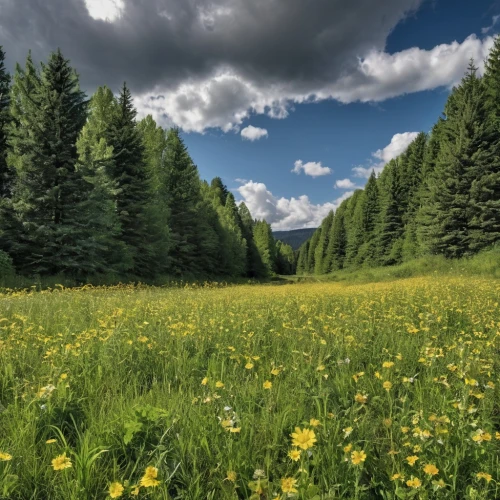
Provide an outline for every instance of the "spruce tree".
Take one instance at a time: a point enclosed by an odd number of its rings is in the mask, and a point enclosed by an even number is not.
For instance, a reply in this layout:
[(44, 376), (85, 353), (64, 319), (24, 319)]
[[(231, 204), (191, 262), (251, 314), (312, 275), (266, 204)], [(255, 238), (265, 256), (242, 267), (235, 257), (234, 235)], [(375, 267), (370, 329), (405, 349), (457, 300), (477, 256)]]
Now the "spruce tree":
[(63, 272), (77, 275), (90, 264), (82, 246), (82, 215), (78, 209), (82, 194), (82, 177), (75, 167), (77, 160), (76, 141), (86, 119), (86, 102), (84, 93), (79, 89), (78, 76), (59, 50), (51, 55), (47, 64), (42, 66), (41, 75), (37, 72), (29, 55), (24, 72), (18, 65), (14, 79), (11, 107), (13, 121), (9, 130), (9, 164), (15, 171), (16, 176), (13, 188), (13, 209), (18, 231), (16, 237), (11, 239), (11, 255), (15, 256), (16, 265), (23, 273), (55, 274)]
[(317, 245), (315, 250), (314, 267), (314, 274), (320, 275), (324, 273), (324, 270), (326, 258), (326, 253), (329, 241), (331, 227), (332, 225), (334, 216), (333, 211), (330, 211), (326, 218), (323, 221), (321, 225), (321, 234)]
[(478, 174), (472, 184), (470, 204), (471, 208), (471, 234), (470, 251), (476, 252), (495, 243), (500, 240), (500, 37), (497, 37), (487, 60), (483, 83), (486, 118), (482, 132), (484, 140), (483, 144), (479, 146), (482, 150), (482, 155), (476, 159), (476, 163), (479, 168)]
[(79, 212), (86, 215), (81, 227), (85, 235), (83, 243), (85, 252), (91, 267), (86, 270), (90, 273), (124, 273), (130, 270), (133, 264), (126, 245), (120, 240), (121, 230), (119, 218), (116, 209), (115, 200), (118, 193), (117, 183), (110, 178), (109, 172), (113, 167), (114, 156), (112, 147), (108, 145), (106, 137), (116, 109), (116, 102), (113, 95), (107, 87), (100, 87), (92, 98), (89, 105), (90, 116), (77, 141), (78, 160), (77, 169), (83, 178), (82, 189), (82, 199), (79, 204)]
[(308, 251), (307, 260), (307, 265), (305, 271), (309, 274), (313, 274), (315, 269), (316, 249), (320, 240), (322, 231), (320, 226), (314, 233), (310, 240), (310, 243)]
[(108, 174), (117, 187), (116, 204), (121, 230), (120, 238), (126, 244), (128, 252), (132, 259), (133, 265), (130, 271), (137, 276), (152, 276), (156, 271), (153, 248), (149, 242), (151, 234), (151, 225), (148, 212), (148, 204), (152, 195), (151, 180), (146, 165), (145, 150), (140, 132), (136, 123), (136, 117), (137, 113), (134, 107), (131, 93), (125, 83), (121, 90), (107, 137), (107, 144), (113, 148), (113, 160), (110, 164)]
[(357, 258), (361, 247), (364, 241), (363, 224), (363, 213), (365, 198), (365, 193), (361, 190), (356, 190), (352, 197), (349, 199), (348, 208), (345, 219), (345, 224), (347, 231), (346, 237), (347, 239), (346, 247), (345, 266), (348, 267), (352, 266), (358, 263)]
[(487, 128), (483, 86), (476, 74), (476, 69), (471, 61), (467, 72), (460, 85), (448, 100), (446, 112), (447, 118), (443, 141), (441, 146), (431, 187), (431, 203), (434, 217), (431, 235), (431, 247), (434, 252), (443, 254), (447, 257), (459, 258), (470, 253), (473, 236), (471, 225), (472, 214), (470, 189), (473, 182), (479, 179), (487, 164), (491, 162), (492, 150), (484, 145), (489, 134)]
[(310, 244), (310, 239), (303, 243), (300, 247), (298, 253), (297, 260), (297, 264), (296, 271), (297, 275), (303, 275), (308, 273), (307, 266), (308, 256)]
[(329, 243), (326, 253), (327, 254), (324, 273), (328, 273), (334, 271), (342, 269), (344, 267), (347, 243), (347, 233), (345, 223), (345, 216), (349, 203), (349, 199), (342, 202), (335, 212), (330, 234)]
[(242, 201), (238, 208), (238, 212), (241, 223), (242, 230), (242, 234), (247, 244), (247, 270), (246, 272), (249, 277), (258, 278), (266, 276), (266, 269), (256, 245), (253, 234), (255, 223), (247, 206)]
[(253, 235), (254, 233), (254, 240), (260, 256), (266, 270), (266, 274), (269, 275), (277, 271), (276, 262), (277, 264), (276, 245), (272, 232), (271, 227), (266, 221), (257, 221), (254, 226)]

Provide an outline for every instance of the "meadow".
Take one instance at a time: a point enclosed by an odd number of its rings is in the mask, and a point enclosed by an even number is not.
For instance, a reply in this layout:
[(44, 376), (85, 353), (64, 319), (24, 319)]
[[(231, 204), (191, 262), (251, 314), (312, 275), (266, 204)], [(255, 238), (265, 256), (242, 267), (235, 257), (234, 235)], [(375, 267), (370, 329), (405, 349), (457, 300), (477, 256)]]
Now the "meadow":
[(226, 286), (212, 284), (172, 288), (129, 286), (65, 289), (61, 286), (45, 291), (5, 292), (0, 298), (0, 498), (70, 500), (115, 498), (182, 499), (422, 499), (490, 499), (500, 498), (500, 281), (475, 277), (443, 276), (414, 278), (377, 283), (311, 283)]

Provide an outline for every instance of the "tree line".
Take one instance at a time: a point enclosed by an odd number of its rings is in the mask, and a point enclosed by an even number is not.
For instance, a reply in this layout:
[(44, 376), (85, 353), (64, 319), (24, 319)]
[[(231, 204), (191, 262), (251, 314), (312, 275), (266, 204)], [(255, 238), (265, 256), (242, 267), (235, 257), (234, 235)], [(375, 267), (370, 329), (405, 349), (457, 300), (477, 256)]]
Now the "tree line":
[(363, 190), (356, 190), (351, 197), (343, 201), (334, 213), (330, 212), (316, 232), (299, 250), (297, 257), (297, 274), (323, 274), (346, 268), (394, 265), (430, 254), (441, 254), (448, 258), (459, 258), (472, 255), (500, 241), (500, 38), (497, 37), (485, 65), (484, 75), (480, 78), (472, 60), (465, 75), (458, 86), (454, 87), (446, 103), (443, 115), (438, 120), (430, 134), (420, 133), (403, 154), (389, 162), (377, 177), (373, 171)]
[(116, 97), (107, 86), (100, 87), (89, 100), (81, 89), (77, 74), (59, 49), (37, 68), (29, 53), (23, 68), (18, 64), (12, 79), (5, 69), (5, 54), (0, 46), (0, 271), (13, 267), (18, 274), (29, 276), (67, 275), (81, 280), (102, 274), (150, 279), (166, 276), (181, 277), (266, 277), (273, 273), (290, 274), (294, 272), (294, 254), (291, 247), (274, 240), (268, 222), (254, 220), (245, 203), (237, 204), (233, 195), (218, 177), (209, 183), (200, 179), (198, 171), (177, 129), (163, 130), (150, 115), (138, 122), (130, 90), (125, 83)]

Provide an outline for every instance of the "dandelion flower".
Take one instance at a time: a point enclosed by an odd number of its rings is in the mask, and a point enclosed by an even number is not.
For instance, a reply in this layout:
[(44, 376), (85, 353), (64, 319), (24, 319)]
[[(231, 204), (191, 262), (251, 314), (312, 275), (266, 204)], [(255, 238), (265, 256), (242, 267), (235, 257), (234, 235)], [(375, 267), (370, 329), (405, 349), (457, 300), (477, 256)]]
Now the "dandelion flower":
[(394, 366), (394, 362), (389, 361), (385, 361), (387, 362), (384, 362), (382, 366), (383, 368), (387, 368), (388, 369), (393, 367)]
[(300, 459), (301, 455), (301, 450), (296, 449), (292, 449), (288, 454), (288, 457), (293, 461), (297, 461)]
[(160, 482), (161, 481), (157, 480), (158, 470), (157, 468), (152, 466), (148, 466), (146, 469), (144, 474), (140, 481), (140, 485), (146, 488), (159, 486)]
[(245, 369), (249, 370), (253, 368), (254, 366), (254, 364), (250, 362), (248, 362), (247, 364), (246, 362)]
[(10, 453), (2, 452), (0, 450), (0, 461), (8, 461), (12, 460), (12, 455), (8, 454)]
[(285, 478), (281, 478), (281, 488), (284, 494), (285, 493), (297, 493), (298, 491), (295, 487), (297, 483), (297, 480), (293, 478), (289, 477)]
[(409, 456), (405, 459), (411, 467), (412, 466), (413, 466), (419, 458), (418, 456), (414, 455), (413, 456)]
[(207, 385), (208, 381), (208, 377), (204, 377), (202, 380), (201, 384), (205, 386)]
[(118, 498), (122, 496), (124, 489), (123, 485), (121, 483), (117, 482), (113, 482), (110, 486), (108, 492), (110, 497), (113, 498)]
[(348, 437), (352, 432), (353, 431), (353, 427), (348, 427), (343, 429), (344, 434), (344, 438)]
[(365, 461), (367, 456), (364, 451), (353, 451), (351, 455), (351, 462), (355, 465), (357, 465)]
[(404, 480), (404, 476), (402, 474), (396, 473), (397, 474), (393, 474), (390, 479), (391, 481), (400, 480), (398, 479)]
[(52, 460), (52, 466), (55, 471), (62, 470), (73, 467), (72, 466), (71, 460), (70, 458), (66, 456), (66, 453), (62, 453), (64, 454), (58, 456)]
[(278, 368), (274, 368), (271, 370), (271, 374), (274, 376), (275, 376), (279, 375), (281, 370)]
[(46, 444), (52, 444), (57, 442), (57, 439), (50, 439), (46, 441)]
[(392, 383), (389, 381), (385, 381), (383, 384), (383, 387), (388, 393), (392, 387)]
[(270, 390), (272, 387), (272, 382), (270, 381), (265, 381), (263, 384), (263, 388), (267, 390)]
[(313, 427), (317, 427), (321, 424), (320, 420), (313, 418), (311, 418), (309, 424)]
[(217, 381), (215, 385), (217, 389), (218, 388), (222, 388), (224, 387), (224, 383), (221, 381)]
[(314, 431), (306, 428), (305, 427), (302, 431), (299, 427), (295, 427), (295, 432), (291, 434), (292, 440), (292, 444), (304, 450), (306, 450), (314, 446), (314, 444), (317, 440)]
[(352, 444), (350, 442), (348, 445), (344, 446), (343, 450), (345, 453), (349, 453), (350, 452), (352, 448)]

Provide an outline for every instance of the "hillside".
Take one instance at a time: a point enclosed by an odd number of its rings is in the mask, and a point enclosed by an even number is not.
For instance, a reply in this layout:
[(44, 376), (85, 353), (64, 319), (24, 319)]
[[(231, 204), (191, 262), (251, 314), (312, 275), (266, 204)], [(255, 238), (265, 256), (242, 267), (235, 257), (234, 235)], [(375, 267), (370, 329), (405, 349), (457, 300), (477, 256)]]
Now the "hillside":
[(303, 243), (312, 237), (317, 228), (306, 228), (304, 229), (293, 230), (287, 231), (273, 231), (273, 235), (275, 239), (283, 242), (290, 245), (294, 250), (298, 250)]

